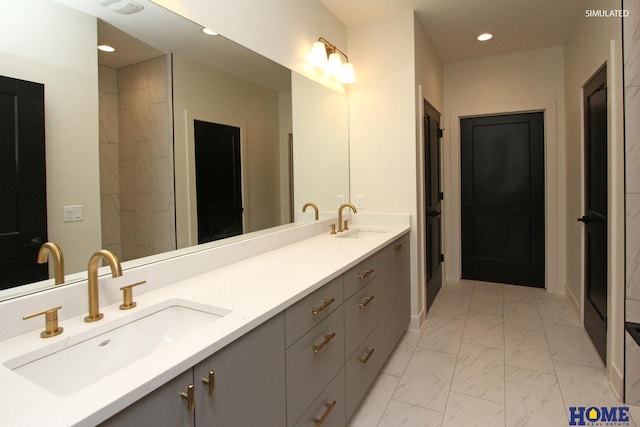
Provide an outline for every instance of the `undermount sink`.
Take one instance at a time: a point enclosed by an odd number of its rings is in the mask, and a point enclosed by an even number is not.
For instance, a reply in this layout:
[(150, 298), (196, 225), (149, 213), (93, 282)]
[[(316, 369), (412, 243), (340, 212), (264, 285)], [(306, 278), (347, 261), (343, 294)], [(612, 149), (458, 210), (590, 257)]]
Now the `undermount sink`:
[(75, 392), (164, 347), (171, 345), (192, 332), (214, 322), (230, 312), (230, 311), (182, 300), (173, 300), (151, 307), (141, 313), (125, 318), (126, 323), (122, 323), (107, 331), (99, 329), (100, 333), (75, 344), (56, 351), (55, 344), (18, 357), (8, 361), (4, 365), (18, 374), (57, 396), (65, 396)]
[(384, 229), (380, 229), (369, 228), (365, 229), (355, 229), (347, 231), (342, 234), (338, 235), (337, 237), (341, 238), (363, 240), (371, 240), (376, 239), (383, 236), (388, 231)]

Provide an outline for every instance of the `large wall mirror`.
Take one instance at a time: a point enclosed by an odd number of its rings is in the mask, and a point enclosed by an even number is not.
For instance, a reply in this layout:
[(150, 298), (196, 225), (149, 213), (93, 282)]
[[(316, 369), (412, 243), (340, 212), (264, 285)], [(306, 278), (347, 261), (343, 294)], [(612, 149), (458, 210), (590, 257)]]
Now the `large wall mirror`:
[[(202, 27), (146, 0), (136, 0), (144, 9), (134, 14), (121, 14), (90, 0), (25, 0), (9, 3), (0, 18), (0, 75), (45, 84), (46, 171), (48, 240), (58, 243), (64, 253), (67, 283), (83, 279), (89, 255), (102, 247), (117, 252), (126, 268), (260, 233), (314, 216), (299, 215), (302, 205), (309, 200), (317, 203), (324, 212), (336, 212), (338, 195), (348, 200), (348, 103), (346, 97), (295, 73), (221, 36), (203, 35)], [(240, 170), (241, 228), (237, 236), (201, 245), (199, 217), (198, 163), (196, 122), (219, 125), (238, 131), (236, 162)], [(1, 299), (52, 287), (52, 279), (0, 291)], [(82, 206), (82, 221), (65, 221), (64, 206)], [(97, 53), (97, 43), (113, 43), (117, 50), (114, 54)], [(211, 167), (214, 182), (224, 182), (224, 168)]]

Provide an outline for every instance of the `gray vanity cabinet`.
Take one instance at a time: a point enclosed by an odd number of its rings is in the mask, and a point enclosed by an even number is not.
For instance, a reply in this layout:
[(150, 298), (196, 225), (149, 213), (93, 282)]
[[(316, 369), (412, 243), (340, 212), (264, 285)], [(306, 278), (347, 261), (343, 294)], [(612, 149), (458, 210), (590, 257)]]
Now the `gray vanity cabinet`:
[[(194, 384), (196, 388), (196, 408), (195, 412), (196, 426), (284, 426), (286, 422), (285, 380), (284, 333), (284, 315), (281, 313), (231, 344), (198, 364), (194, 368)], [(214, 383), (210, 389), (211, 380)]]
[[(284, 336), (284, 315), (281, 313), (183, 373), (107, 420), (103, 425), (128, 427), (137, 425), (158, 426), (247, 426), (253, 425), (284, 426), (286, 422)], [(187, 401), (181, 394), (188, 392), (189, 385), (193, 385), (194, 407), (190, 412)], [(212, 384), (211, 393), (208, 384), (203, 383), (204, 378)]]
[(408, 327), (410, 319), (410, 278), (409, 235), (407, 234), (387, 246), (375, 255), (379, 269), (378, 285), (379, 301), (379, 322), (378, 326), (380, 355), (382, 361), (386, 360)]

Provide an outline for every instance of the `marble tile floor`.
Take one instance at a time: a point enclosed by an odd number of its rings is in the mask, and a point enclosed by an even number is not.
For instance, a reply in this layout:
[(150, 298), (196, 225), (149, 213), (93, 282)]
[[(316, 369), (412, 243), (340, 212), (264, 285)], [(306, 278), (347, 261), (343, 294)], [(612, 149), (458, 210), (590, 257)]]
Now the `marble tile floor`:
[[(474, 427), (565, 427), (569, 425), (568, 406), (621, 406), (608, 384), (605, 369), (587, 335), (562, 295), (550, 294), (543, 289), (461, 280), (443, 287), (428, 315), (426, 325), (421, 333), (408, 331), (392, 354), (351, 421), (348, 427)], [(629, 426), (640, 427), (640, 407), (630, 407), (631, 419)]]

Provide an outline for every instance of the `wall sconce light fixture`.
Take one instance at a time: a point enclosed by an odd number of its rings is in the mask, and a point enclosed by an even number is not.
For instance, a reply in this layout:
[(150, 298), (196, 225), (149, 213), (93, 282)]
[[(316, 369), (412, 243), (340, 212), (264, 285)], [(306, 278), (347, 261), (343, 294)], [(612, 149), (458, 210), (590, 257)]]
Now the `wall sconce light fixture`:
[[(349, 61), (348, 56), (342, 51), (334, 45), (322, 37), (313, 43), (312, 49), (309, 57), (309, 61), (314, 67), (321, 68), (329, 75), (338, 78), (341, 83), (347, 84), (351, 84), (356, 82), (354, 67)], [(343, 63), (341, 55), (345, 58), (346, 62)]]

